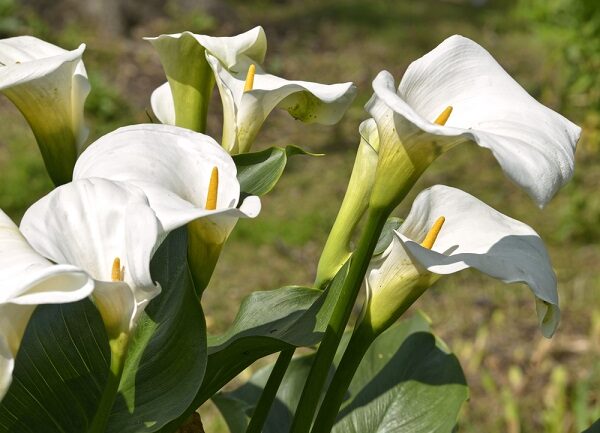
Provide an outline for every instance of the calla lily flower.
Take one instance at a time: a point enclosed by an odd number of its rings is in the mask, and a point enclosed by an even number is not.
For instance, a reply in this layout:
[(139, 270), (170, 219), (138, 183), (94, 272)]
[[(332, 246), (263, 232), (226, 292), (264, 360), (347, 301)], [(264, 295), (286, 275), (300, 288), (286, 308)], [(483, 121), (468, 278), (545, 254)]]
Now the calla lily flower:
[(146, 38), (158, 51), (168, 81), (155, 90), (150, 98), (153, 112), (162, 123), (184, 127), (199, 132), (205, 132), (207, 110), (215, 79), (212, 69), (207, 60), (206, 55), (207, 50), (230, 67), (236, 64), (238, 56), (245, 55), (263, 61), (266, 51), (266, 37), (261, 26), (234, 37), (213, 37), (186, 32)]
[(0, 293), (0, 400), (4, 397), (11, 382), (15, 359), (28, 323), (37, 305), (74, 302), (89, 296), (94, 287), (93, 280), (82, 270), (73, 266), (61, 264), (55, 265), (37, 253), (24, 238), (17, 227), (4, 212), (0, 211), (0, 281), (2, 289)]
[(365, 106), (377, 123), (380, 137), (378, 177), (371, 202), (382, 206), (397, 199), (401, 190), (413, 182), (438, 155), (458, 143), (473, 142), (490, 150), (508, 177), (525, 190), (541, 206), (545, 205), (572, 176), (574, 168), (574, 153), (581, 129), (564, 117), (539, 103), (511, 78), (486, 50), (474, 42), (461, 36), (451, 36), (430, 52), (410, 65), (396, 90), (393, 77), (386, 71), (382, 71), (373, 82), (374, 95)]
[(365, 318), (377, 332), (381, 332), (394, 322), (418, 297), (442, 275), (451, 274), (470, 267), (507, 283), (522, 282), (528, 285), (535, 296), (539, 323), (544, 336), (551, 338), (558, 324), (560, 316), (558, 304), (557, 281), (542, 240), (532, 228), (497, 211), (465, 192), (451, 187), (437, 185), (419, 193), (407, 218), (396, 232), (392, 244), (380, 255), (373, 258), (366, 277), (368, 296)]
[(85, 68), (81, 59), (85, 47), (84, 43), (74, 50), (69, 51), (30, 36), (22, 36), (0, 40), (0, 92), (4, 93), (19, 109), (30, 125), (38, 143), (47, 169), (54, 183), (58, 185), (70, 181), (73, 168), (78, 155), (82, 150), (88, 131), (83, 122), (83, 114), (84, 102), (90, 90)]
[(35, 203), (26, 211), (20, 226), (22, 233), (37, 252), (58, 264), (76, 266), (86, 271), (95, 281), (93, 299), (103, 318), (109, 336), (112, 340), (130, 332), (147, 303), (160, 293), (160, 286), (153, 282), (150, 273), (150, 259), (165, 234), (145, 195), (138, 187), (124, 183), (95, 178), (78, 180), (59, 187)]
[(237, 169), (231, 156), (211, 137), (182, 128), (168, 125), (148, 124), (124, 127), (106, 135), (88, 147), (78, 160), (74, 172), (74, 179), (97, 177), (126, 182), (135, 185), (144, 191), (164, 230), (169, 231), (188, 223), (190, 259), (193, 275), (201, 290), (206, 286), (223, 245), (239, 218), (254, 218), (260, 211), (260, 199), (253, 195), (240, 200), (240, 185), (236, 177)]
[(377, 149), (378, 145), (378, 138), (377, 127), (373, 119), (369, 119), (362, 122), (359, 127), (360, 141), (352, 172), (344, 198), (337, 216), (326, 243), (319, 261), (315, 283), (315, 287), (321, 287), (335, 276), (338, 271), (352, 254), (351, 243), (354, 232), (360, 221), (368, 208), (371, 193), (375, 180), (375, 176), (378, 159)]
[[(248, 152), (265, 119), (274, 108), (286, 109), (296, 119), (310, 123), (314, 122), (329, 125), (338, 123), (355, 96), (357, 88), (351, 83), (344, 83), (328, 85), (302, 81), (292, 81), (268, 74), (260, 66), (264, 59), (266, 51), (266, 38), (262, 27), (257, 27), (247, 32), (230, 38), (220, 38), (188, 33), (173, 35), (165, 35), (150, 40), (156, 45), (166, 38), (180, 39), (182, 44), (192, 36), (205, 50), (205, 59), (212, 70), (222, 99), (224, 116), (222, 145), (231, 154)], [(152, 96), (152, 108), (161, 122), (173, 124), (179, 101), (172, 85), (168, 87), (164, 85), (156, 90)], [(161, 53), (160, 49), (163, 65), (174, 56)], [(180, 62), (175, 66), (169, 66), (178, 70), (189, 66)]]

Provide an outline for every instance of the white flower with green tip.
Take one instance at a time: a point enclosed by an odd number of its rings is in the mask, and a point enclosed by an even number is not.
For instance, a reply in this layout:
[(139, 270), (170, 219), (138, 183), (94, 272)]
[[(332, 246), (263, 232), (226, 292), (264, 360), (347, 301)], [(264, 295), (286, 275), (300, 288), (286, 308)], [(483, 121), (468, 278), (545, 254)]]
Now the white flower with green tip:
[(62, 264), (55, 265), (36, 252), (22, 235), (17, 227), (4, 212), (0, 210), (0, 285), (2, 289), (0, 293), (0, 400), (4, 397), (11, 383), (15, 360), (18, 351), (28, 323), (37, 305), (74, 302), (89, 296), (94, 287), (93, 280), (82, 270), (74, 266)]
[(539, 103), (511, 78), (486, 50), (474, 42), (461, 36), (451, 36), (430, 52), (410, 65), (396, 90), (393, 77), (386, 71), (382, 71), (373, 82), (374, 94), (366, 107), (377, 123), (380, 137), (378, 180), (373, 192), (372, 203), (383, 206), (397, 199), (403, 188), (411, 184), (437, 156), (454, 145), (465, 142), (473, 142), (490, 150), (508, 177), (527, 191), (540, 206), (544, 206), (573, 175), (575, 149), (581, 129), (559, 114)]
[(22, 233), (37, 252), (56, 263), (76, 266), (86, 271), (95, 281), (93, 299), (101, 314), (110, 338), (114, 339), (130, 332), (147, 303), (160, 293), (160, 286), (153, 281), (150, 274), (150, 260), (165, 234), (143, 191), (130, 184), (94, 178), (79, 180), (60, 186), (34, 204), (26, 211), (20, 226)]
[[(261, 67), (267, 48), (266, 38), (262, 27), (257, 27), (249, 31), (233, 37), (211, 37), (203, 35), (195, 35), (189, 32), (149, 39), (158, 49), (168, 77), (170, 70), (177, 71), (187, 70), (186, 75), (202, 69), (207, 65), (212, 69), (223, 102), (223, 147), (232, 154), (248, 152), (267, 115), (275, 108), (285, 109), (296, 119), (310, 123), (314, 122), (328, 125), (337, 123), (341, 118), (354, 98), (357, 88), (351, 83), (346, 83), (327, 85), (302, 81), (292, 81), (268, 74)], [(186, 108), (186, 98), (178, 96), (179, 92), (169, 77), (169, 85), (160, 86), (152, 95), (153, 110), (161, 122), (186, 126), (179, 121), (177, 113), (184, 110), (193, 110), (193, 106)], [(206, 57), (196, 66), (184, 65), (182, 56), (176, 55), (194, 39)], [(196, 86), (205, 89), (205, 84)]]
[(124, 127), (106, 135), (88, 147), (78, 160), (74, 172), (74, 179), (97, 177), (126, 182), (135, 185), (144, 191), (163, 228), (167, 232), (188, 223), (191, 265), (196, 281), (201, 280), (204, 287), (211, 273), (222, 246), (231, 232), (239, 218), (254, 218), (260, 211), (260, 199), (254, 195), (240, 199), (240, 185), (237, 179), (237, 169), (231, 156), (211, 137), (175, 126), (155, 124), (148, 124)]
[(71, 52), (31, 36), (21, 36), (0, 40), (0, 91), (14, 103), (28, 121), (36, 138), (50, 176), (56, 185), (70, 181), (75, 160), (82, 150), (88, 131), (84, 124), (83, 113), (84, 103), (90, 88), (82, 58), (85, 44)]
[(378, 333), (384, 330), (442, 275), (450, 274), (471, 267), (506, 283), (521, 282), (527, 284), (535, 295), (538, 318), (543, 335), (547, 337), (552, 336), (559, 322), (560, 314), (558, 304), (557, 281), (546, 249), (538, 234), (526, 224), (502, 214), (464, 191), (441, 185), (437, 185), (420, 193), (415, 200), (407, 218), (396, 232), (392, 244), (380, 255), (373, 258), (366, 277), (368, 296), (365, 318)]

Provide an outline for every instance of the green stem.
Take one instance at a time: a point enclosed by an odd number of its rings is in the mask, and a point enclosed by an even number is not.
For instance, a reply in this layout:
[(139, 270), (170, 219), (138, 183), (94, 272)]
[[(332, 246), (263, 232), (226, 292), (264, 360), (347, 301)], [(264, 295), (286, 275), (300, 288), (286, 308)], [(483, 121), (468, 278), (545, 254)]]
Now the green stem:
[(265, 422), (280, 385), (294, 353), (295, 347), (281, 352), (275, 364), (253, 413), (249, 424), (245, 433), (261, 433)]
[(375, 247), (389, 213), (387, 209), (381, 208), (370, 208), (367, 217), (366, 225), (361, 236), (356, 252), (352, 256), (349, 270), (341, 293), (310, 371), (301, 396), (291, 428), (291, 433), (308, 433), (330, 368), (337, 349), (350, 316)]
[(363, 323), (355, 329), (342, 358), (337, 368), (322, 404), (317, 414), (311, 433), (321, 433), (330, 432), (334, 425), (340, 408), (353, 377), (360, 364), (362, 359), (377, 335), (371, 328)]
[(87, 433), (104, 433), (107, 427), (108, 419), (112, 409), (117, 393), (124, 366), (125, 356), (127, 351), (128, 337), (127, 333), (122, 333), (109, 341), (111, 352), (111, 359), (110, 368), (107, 381), (96, 413), (93, 419), (90, 427)]

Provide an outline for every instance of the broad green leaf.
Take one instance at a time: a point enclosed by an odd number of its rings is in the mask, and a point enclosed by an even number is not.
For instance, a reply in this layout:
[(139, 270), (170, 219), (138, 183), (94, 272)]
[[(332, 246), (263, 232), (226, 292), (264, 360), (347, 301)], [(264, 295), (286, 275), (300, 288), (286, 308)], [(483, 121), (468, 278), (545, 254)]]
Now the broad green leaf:
[(236, 164), (238, 171), (237, 177), (241, 187), (241, 191), (246, 194), (262, 196), (272, 190), (282, 175), (287, 163), (288, 157), (295, 155), (305, 155), (318, 156), (315, 154), (311, 154), (296, 146), (291, 145), (284, 148), (278, 147), (274, 147), (258, 152), (234, 155), (233, 158)]
[(204, 375), (206, 364), (206, 332), (204, 318), (199, 302), (195, 296), (186, 259), (187, 239), (185, 228), (172, 232), (155, 254), (151, 264), (151, 272), (154, 280), (161, 284), (162, 293), (148, 304), (138, 324), (134, 337), (129, 349), (124, 372), (119, 389), (119, 395), (109, 419), (108, 432), (120, 433), (137, 432), (154, 432), (182, 414), (196, 396)]
[(173, 432), (188, 416), (232, 379), (258, 359), (291, 347), (310, 346), (319, 342), (323, 335), (336, 302), (348, 269), (346, 264), (325, 291), (295, 286), (282, 288), (270, 291), (254, 292), (244, 300), (230, 329), (221, 336), (209, 336), (208, 345), (208, 362), (204, 381), (198, 394), (188, 409), (182, 416), (165, 427), (161, 432)]
[(453, 432), (461, 406), (468, 398), (468, 390), (464, 376), (458, 360), (454, 355), (447, 353), (443, 344), (438, 344), (434, 335), (430, 333), (423, 318), (418, 316), (410, 321), (394, 326), (380, 336), (371, 347), (359, 367), (349, 389), (350, 398), (346, 401), (340, 412), (333, 433), (447, 433)]
[[(428, 323), (422, 316), (418, 315), (390, 328), (379, 337), (369, 349), (358, 369), (348, 392), (348, 397), (341, 410), (332, 433), (392, 433), (451, 432), (455, 426), (457, 414), (468, 395), (464, 377), (457, 359), (446, 351), (430, 332)], [(295, 358), (290, 365), (262, 433), (287, 432), (313, 358), (309, 356)], [(241, 433), (258, 399), (272, 367), (268, 366), (260, 370), (244, 385), (232, 392), (219, 394), (213, 399), (231, 428), (231, 433)]]
[(199, 405), (215, 394), (218, 390), (255, 361), (267, 355), (292, 347), (312, 346), (318, 343), (323, 336), (347, 272), (346, 265), (325, 291), (303, 287), (286, 287), (270, 291), (254, 292), (243, 301), (231, 327), (225, 334), (215, 337), (209, 337), (207, 376), (201, 388)]
[(27, 433), (50, 432), (77, 433), (86, 432), (97, 410), (101, 395), (108, 376), (110, 352), (102, 321), (94, 305), (87, 299), (79, 302), (59, 305), (42, 305), (36, 309), (29, 323), (16, 359), (12, 385), (0, 406), (0, 430), (4, 432)]

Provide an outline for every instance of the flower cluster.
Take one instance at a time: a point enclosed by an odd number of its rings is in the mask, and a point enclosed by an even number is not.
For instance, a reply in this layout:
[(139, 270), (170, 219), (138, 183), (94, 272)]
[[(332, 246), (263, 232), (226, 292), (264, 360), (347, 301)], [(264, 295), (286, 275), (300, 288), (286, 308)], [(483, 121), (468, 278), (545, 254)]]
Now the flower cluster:
[[(266, 53), (266, 38), (262, 28), (258, 27), (237, 37), (212, 37), (187, 33), (149, 38), (160, 54), (169, 81), (152, 93), (152, 108), (162, 124), (126, 126), (104, 136), (92, 144), (84, 144), (88, 131), (84, 124), (83, 105), (90, 88), (82, 58), (85, 44), (71, 52), (30, 36), (0, 40), (0, 89), (23, 113), (34, 133), (50, 175), (58, 187), (28, 208), (18, 230), (4, 213), (0, 235), (1, 269), (5, 290), (2, 305), (0, 396), (5, 393), (9, 384), (15, 356), (29, 318), (36, 304), (70, 302), (91, 296), (101, 314), (110, 337), (115, 338), (131, 332), (144, 308), (162, 289), (150, 276), (150, 262), (155, 251), (170, 232), (182, 226), (188, 227), (190, 267), (198, 290), (206, 288), (222, 246), (240, 218), (254, 218), (260, 211), (260, 198), (251, 195), (241, 198), (236, 167), (230, 154), (248, 151), (268, 113), (277, 107), (285, 108), (296, 118), (308, 122), (337, 123), (354, 97), (355, 87), (350, 83), (330, 85), (288, 80), (264, 73), (260, 65)], [(204, 105), (216, 80), (223, 100), (224, 122), (222, 145), (201, 132), (207, 111), (191, 102), (196, 96)]]
[[(122, 373), (128, 342), (146, 306), (162, 292), (149, 269), (154, 254), (171, 232), (184, 226), (187, 233), (187, 260), (197, 297), (207, 288), (222, 248), (240, 218), (255, 218), (261, 210), (260, 198), (242, 189), (233, 155), (249, 153), (268, 114), (279, 107), (299, 121), (329, 125), (339, 121), (357, 94), (353, 83), (324, 84), (289, 80), (269, 74), (263, 68), (267, 48), (264, 30), (258, 27), (234, 37), (214, 37), (186, 32), (147, 38), (159, 54), (167, 80), (151, 94), (151, 106), (160, 123), (124, 126), (88, 145), (82, 106), (90, 89), (82, 59), (84, 44), (71, 52), (29, 36), (0, 40), (0, 89), (20, 110), (31, 127), (49, 173), (57, 187), (27, 209), (19, 228), (0, 210), (0, 399), (7, 393), (24, 332), (37, 304), (74, 302), (90, 296), (102, 317), (117, 366), (112, 372), (118, 377)], [(532, 228), (497, 211), (464, 191), (437, 184), (420, 193), (403, 223), (390, 230), (385, 221), (432, 162), (445, 151), (468, 142), (490, 150), (505, 174), (543, 207), (572, 176), (580, 128), (530, 97), (482, 47), (465, 37), (453, 36), (410, 65), (397, 88), (389, 72), (381, 71), (373, 81), (373, 94), (365, 107), (370, 117), (359, 126), (360, 144), (348, 190), (321, 257), (315, 283), (317, 289), (326, 288), (350, 258), (349, 271), (328, 328), (300, 402), (292, 431), (307, 432), (319, 399), (310, 393), (322, 390), (324, 378), (320, 372), (328, 370), (362, 281), (366, 279), (367, 297), (357, 330), (367, 329), (373, 339), (391, 326), (438, 277), (470, 267), (508, 283), (523, 282), (533, 290), (542, 334), (548, 338), (555, 332), (560, 316), (556, 278), (542, 240)], [(205, 133), (210, 97), (216, 83), (223, 107), (223, 134), (220, 144)], [(348, 384), (344, 375), (317, 418), (314, 431), (330, 429)], [(366, 219), (356, 251), (350, 242)], [(364, 353), (365, 347), (353, 351), (353, 339), (346, 354)]]

